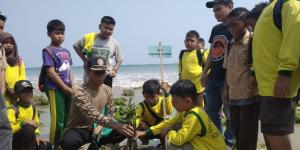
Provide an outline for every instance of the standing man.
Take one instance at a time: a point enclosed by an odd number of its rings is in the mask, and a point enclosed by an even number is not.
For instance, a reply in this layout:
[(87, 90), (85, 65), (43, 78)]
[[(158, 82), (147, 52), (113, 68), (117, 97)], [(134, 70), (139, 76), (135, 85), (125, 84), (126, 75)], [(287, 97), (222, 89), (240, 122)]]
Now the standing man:
[[(215, 124), (222, 134), (223, 130), (220, 113), (222, 106), (222, 93), (224, 85), (225, 77), (225, 71), (222, 66), (223, 64), (225, 51), (227, 50), (229, 42), (232, 40), (232, 36), (229, 31), (227, 26), (225, 24), (228, 14), (233, 10), (233, 4), (232, 0), (214, 0), (206, 3), (206, 8), (213, 8), (213, 10), (215, 17), (220, 24), (214, 26), (212, 30), (209, 42), (211, 46), (208, 58), (200, 80), (202, 85), (206, 87), (206, 95), (205, 100), (206, 98), (205, 110), (211, 119)], [(235, 141), (230, 127), (230, 123), (229, 118), (230, 120), (229, 108), (228, 104), (224, 104), (224, 111), (226, 118), (226, 129), (224, 133), (225, 141), (228, 146), (231, 147), (234, 145)], [(208, 75), (208, 70), (210, 71)]]
[[(278, 0), (274, 0), (269, 6), (267, 6), (261, 15), (255, 27), (253, 43), (253, 65), (258, 85), (258, 88), (261, 102), (260, 106), (261, 112), (261, 131), (264, 136), (266, 145), (268, 149), (277, 150), (290, 150), (292, 149), (289, 135), (294, 132), (295, 110), (295, 98), (300, 85), (300, 45), (299, 41), (300, 37), (300, 1), (298, 0), (278, 1), (279, 3), (283, 3), (282, 7), (277, 7), (283, 9), (277, 12), (282, 15), (276, 16), (276, 10), (273, 9)], [(282, 21), (280, 22), (275, 22), (276, 18)]]
[[(86, 34), (83, 38), (76, 42), (73, 46), (76, 52), (82, 60), (84, 63), (84, 68), (86, 71), (87, 67), (86, 69), (87, 60), (93, 57), (98, 57), (100, 56), (108, 59), (107, 66), (106, 77), (104, 83), (104, 84), (109, 86), (112, 87), (113, 79), (116, 75), (120, 67), (123, 60), (123, 56), (118, 42), (115, 38), (112, 37), (114, 30), (116, 22), (113, 17), (108, 16), (104, 16), (101, 20), (101, 24), (100, 22), (99, 27), (100, 33), (94, 32)], [(84, 74), (84, 81), (87, 81), (86, 76), (86, 74)], [(115, 56), (115, 64), (113, 67), (113, 60)]]
[[(0, 46), (0, 78), (1, 82), (0, 103), (0, 149), (3, 150), (11, 150), (12, 148), (12, 133), (10, 124), (7, 117), (7, 111), (4, 99), (2, 94), (3, 94), (5, 90), (5, 86), (3, 86), (5, 83), (5, 73), (6, 63), (5, 54), (3, 50), (1, 44)], [(0, 11), (0, 32), (2, 32), (3, 31), (6, 19), (6, 16), (2, 15)]]

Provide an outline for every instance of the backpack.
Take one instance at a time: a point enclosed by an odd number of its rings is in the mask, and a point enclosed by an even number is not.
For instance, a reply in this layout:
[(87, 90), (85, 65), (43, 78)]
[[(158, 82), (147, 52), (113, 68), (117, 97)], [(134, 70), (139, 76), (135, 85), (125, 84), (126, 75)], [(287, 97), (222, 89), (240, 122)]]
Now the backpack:
[[(205, 64), (203, 60), (203, 56), (205, 52), (207, 49), (205, 49), (202, 53), (201, 50), (197, 49), (196, 51), (199, 65), (203, 68), (204, 68)], [(180, 66), (182, 69), (182, 60), (184, 53), (185, 52), (188, 50), (181, 50), (179, 56), (179, 60), (181, 63), (180, 62), (181, 66)]]
[[(47, 74), (46, 66), (43, 65), (41, 68), (41, 70), (39, 76), (38, 83), (38, 87), (41, 92), (45, 92), (46, 88), (45, 90), (45, 85)], [(55, 65), (55, 60), (54, 62), (55, 58), (54, 53), (50, 46), (49, 46), (44, 49), (43, 50), (43, 51), (47, 51), (50, 56), (53, 60), (53, 61)]]
[(273, 13), (273, 17), (274, 25), (276, 26), (278, 30), (282, 31), (282, 13), (281, 15), (283, 5), (286, 0), (277, 0), (277, 1), (274, 6)]
[(144, 101), (142, 102), (140, 102), (139, 105), (141, 105), (143, 111), (142, 112), (142, 116), (144, 116), (145, 110), (146, 108), (148, 110), (151, 115), (155, 120), (156, 125), (157, 124), (163, 121), (165, 119), (159, 116), (154, 112), (153, 111)]
[(197, 136), (204, 137), (207, 133), (208, 132), (204, 123), (202, 119), (199, 114), (193, 111), (190, 112), (186, 115), (194, 115), (198, 120), (201, 126), (201, 128), (200, 133), (196, 134), (199, 135)]

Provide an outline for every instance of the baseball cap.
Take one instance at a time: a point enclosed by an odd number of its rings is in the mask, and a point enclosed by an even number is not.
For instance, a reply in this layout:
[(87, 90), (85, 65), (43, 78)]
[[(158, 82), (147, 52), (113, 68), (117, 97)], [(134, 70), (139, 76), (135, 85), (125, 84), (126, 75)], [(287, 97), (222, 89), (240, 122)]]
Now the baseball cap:
[(213, 5), (220, 4), (233, 4), (233, 1), (231, 0), (212, 0), (214, 1), (210, 1), (206, 3), (206, 7), (208, 8), (212, 8), (215, 6)]
[(107, 70), (106, 61), (101, 57), (93, 57), (89, 59), (87, 64), (87, 68), (91, 70), (95, 70), (98, 71), (103, 70)]
[(16, 82), (14, 87), (14, 91), (17, 93), (22, 91), (26, 88), (30, 88), (33, 89), (33, 87), (30, 81), (26, 80), (20, 80)]

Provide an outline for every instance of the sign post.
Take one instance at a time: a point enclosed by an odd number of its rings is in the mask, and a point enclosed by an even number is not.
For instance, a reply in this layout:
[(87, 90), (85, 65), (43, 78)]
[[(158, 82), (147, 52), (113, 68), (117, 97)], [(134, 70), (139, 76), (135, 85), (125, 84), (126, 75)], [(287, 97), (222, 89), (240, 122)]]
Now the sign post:
[[(160, 74), (161, 82), (164, 82), (164, 73), (163, 60), (164, 56), (166, 58), (171, 58), (171, 46), (162, 46), (162, 42), (160, 41), (159, 40), (158, 46), (150, 46), (149, 49), (149, 54), (150, 56), (155, 57), (159, 56), (160, 62)], [(166, 119), (166, 107), (165, 96), (164, 92), (162, 92), (163, 104), (163, 115), (165, 121)], [(167, 150), (167, 142), (165, 139), (165, 149)]]

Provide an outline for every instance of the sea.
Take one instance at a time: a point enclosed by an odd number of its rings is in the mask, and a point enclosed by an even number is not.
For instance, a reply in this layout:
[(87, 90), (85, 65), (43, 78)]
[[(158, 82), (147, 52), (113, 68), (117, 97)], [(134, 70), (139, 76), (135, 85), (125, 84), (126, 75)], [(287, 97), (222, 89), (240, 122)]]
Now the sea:
[[(147, 80), (152, 79), (156, 79), (160, 80), (161, 78), (160, 69), (160, 65), (158, 64), (147, 64), (145, 65), (122, 65), (119, 70), (117, 75), (113, 80), (113, 86), (115, 87), (126, 88), (136, 88), (141, 87), (143, 83)], [(164, 64), (163, 67), (163, 75), (164, 81), (169, 83), (170, 85), (178, 80), (178, 65), (176, 64)], [(27, 79), (32, 82), (34, 86), (37, 86), (39, 74), (40, 72), (40, 68), (26, 68), (26, 71)], [(75, 79), (75, 83), (82, 83), (83, 81), (83, 75), (84, 71), (82, 66), (75, 66), (71, 68), (72, 73)]]

